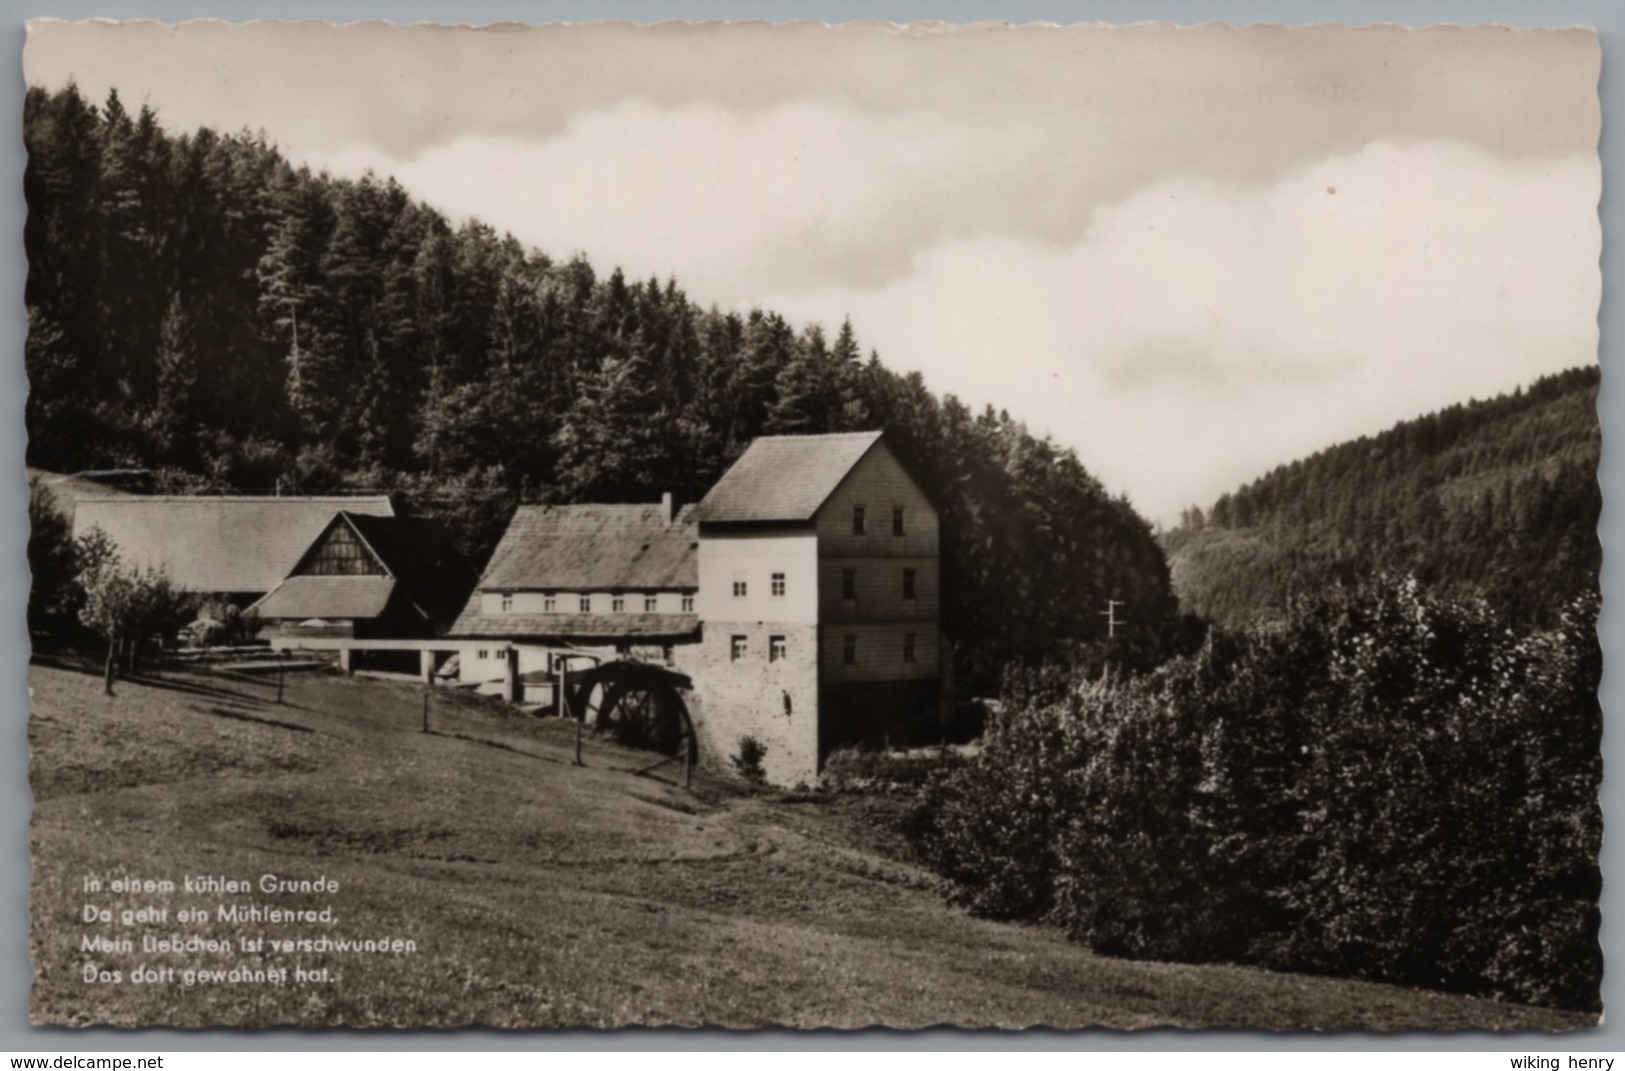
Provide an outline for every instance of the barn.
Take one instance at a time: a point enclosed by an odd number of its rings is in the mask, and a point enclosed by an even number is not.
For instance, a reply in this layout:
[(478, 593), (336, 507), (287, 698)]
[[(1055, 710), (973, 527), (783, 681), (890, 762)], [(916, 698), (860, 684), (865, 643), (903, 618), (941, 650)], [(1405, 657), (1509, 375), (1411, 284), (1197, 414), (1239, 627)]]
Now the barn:
[(446, 634), (477, 580), (475, 572), (439, 524), (426, 518), (372, 515), (339, 510), (306, 549), (284, 579), (252, 606), (268, 637), (294, 640), (324, 637), (367, 639), (436, 638)]
[(73, 526), (75, 538), (99, 528), (113, 541), (126, 564), (165, 571), (171, 582), (201, 596), (225, 599), (243, 607), (261, 598), (282, 582), (340, 510), (356, 515), (391, 517), (396, 513), (388, 496), (227, 496), (121, 495), (80, 497), (75, 504)]
[[(521, 506), (516, 512), (475, 591), (450, 631), (454, 638), (483, 641), (463, 645), (461, 678), (466, 681), (497, 681), (512, 673), (542, 685), (554, 672), (562, 655), (582, 655), (582, 663), (627, 658), (669, 664), (676, 646), (697, 642), (700, 625), (694, 608), (696, 533), (690, 519), (692, 510), (675, 511), (669, 495), (659, 504), (590, 504)], [(552, 701), (536, 689), (538, 701)]]

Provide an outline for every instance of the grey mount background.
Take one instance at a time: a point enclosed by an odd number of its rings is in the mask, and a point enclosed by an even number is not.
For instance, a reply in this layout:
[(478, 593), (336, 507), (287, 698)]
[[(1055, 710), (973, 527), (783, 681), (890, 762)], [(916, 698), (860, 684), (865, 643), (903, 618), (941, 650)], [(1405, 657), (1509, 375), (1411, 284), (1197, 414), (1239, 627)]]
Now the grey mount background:
[(843, 21), (1167, 22), (1481, 24), (1596, 27), (1602, 38), (1604, 293), (1601, 321), (1603, 452), (1603, 615), (1605, 736), (1603, 946), (1609, 962), (1602, 993), (1614, 1020), (1625, 1019), (1625, 899), (1619, 830), (1625, 818), (1625, 735), (1617, 729), (1625, 706), (1625, 676), (1610, 657), (1625, 646), (1625, 518), (1625, 378), (1610, 368), (1625, 332), (1625, 305), (1607, 284), (1620, 262), (1616, 240), (1625, 238), (1625, 208), (1614, 182), (1625, 170), (1620, 110), (1625, 107), (1625, 6), (1603, 0), (1372, 0), (1097, 0), (867, 0), (561, 0), (525, 3), (518, 0), (152, 0), (140, 3), (0, 2), (0, 144), (0, 332), (0, 651), (0, 1050), (45, 1052), (225, 1050), (842, 1049), (1101, 1050), (1509, 1050), (1543, 1052), (1625, 1050), (1625, 1021), (1570, 1035), (1294, 1033), (1154, 1031), (855, 1032), (629, 1030), (546, 1032), (275, 1031), (255, 1032), (34, 1028), (28, 1022), (28, 848), (26, 595), (28, 590), (24, 407), (27, 385), (23, 362), (23, 175), (21, 54), (26, 20), (33, 17), (186, 20), (310, 19), (456, 23), (702, 20)]

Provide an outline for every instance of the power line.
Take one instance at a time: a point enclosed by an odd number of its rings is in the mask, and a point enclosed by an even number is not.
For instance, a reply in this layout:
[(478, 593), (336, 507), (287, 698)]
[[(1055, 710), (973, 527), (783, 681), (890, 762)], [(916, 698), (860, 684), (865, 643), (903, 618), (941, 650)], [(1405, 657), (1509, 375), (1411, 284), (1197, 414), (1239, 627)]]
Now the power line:
[(1105, 616), (1108, 620), (1108, 639), (1114, 639), (1116, 626), (1124, 623), (1115, 616), (1116, 607), (1126, 605), (1122, 600), (1108, 599), (1107, 603), (1108, 607), (1107, 611), (1100, 612), (1100, 616)]

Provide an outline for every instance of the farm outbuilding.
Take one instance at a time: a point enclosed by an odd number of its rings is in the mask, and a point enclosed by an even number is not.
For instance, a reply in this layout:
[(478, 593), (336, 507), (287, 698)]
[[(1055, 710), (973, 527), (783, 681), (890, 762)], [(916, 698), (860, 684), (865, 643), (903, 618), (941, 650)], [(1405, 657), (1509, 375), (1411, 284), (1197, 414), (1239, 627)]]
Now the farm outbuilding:
[(287, 577), (318, 535), (327, 528), (341, 509), (353, 515), (392, 517), (396, 513), (388, 496), (351, 497), (121, 495), (77, 498), (72, 527), (77, 538), (98, 527), (113, 541), (126, 564), (165, 571), (173, 583), (200, 596), (223, 598), (244, 606), (264, 596)]
[(424, 518), (371, 515), (339, 511), (307, 548), (285, 578), (251, 609), (264, 621), (268, 635), (287, 638), (346, 637), (361, 639), (431, 638), (445, 635), (477, 579), (475, 573), (438, 523)]

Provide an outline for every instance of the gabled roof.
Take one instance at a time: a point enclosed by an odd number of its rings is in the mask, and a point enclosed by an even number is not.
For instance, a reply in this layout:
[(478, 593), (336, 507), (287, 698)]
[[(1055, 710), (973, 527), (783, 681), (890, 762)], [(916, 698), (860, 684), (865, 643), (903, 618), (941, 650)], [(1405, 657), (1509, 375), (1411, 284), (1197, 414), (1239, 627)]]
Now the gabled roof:
[(394, 511), (387, 496), (357, 497), (136, 496), (80, 497), (73, 517), (76, 537), (98, 526), (113, 540), (126, 564), (165, 569), (173, 583), (198, 593), (265, 592), (277, 586), (341, 509), (355, 515), (392, 516)]
[(585, 504), (554, 506), (521, 506), (494, 552), (479, 587), (483, 590), (659, 590), (697, 588), (696, 531), (691, 522), (692, 506), (683, 508), (668, 527), (662, 505)]
[[(311, 543), (288, 577), (254, 607), (262, 617), (284, 619), (295, 618), (368, 619), (382, 616), (393, 593), (417, 609), (428, 620), (444, 624), (454, 618), (468, 596), (476, 577), (441, 525), (427, 518), (359, 514), (347, 510), (338, 512)], [(388, 576), (341, 576), (313, 575), (303, 572), (335, 526), (348, 525)]]
[(809, 521), (856, 464), (881, 440), (881, 431), (801, 436), (769, 436), (756, 439), (698, 505), (694, 519), (700, 523)]

